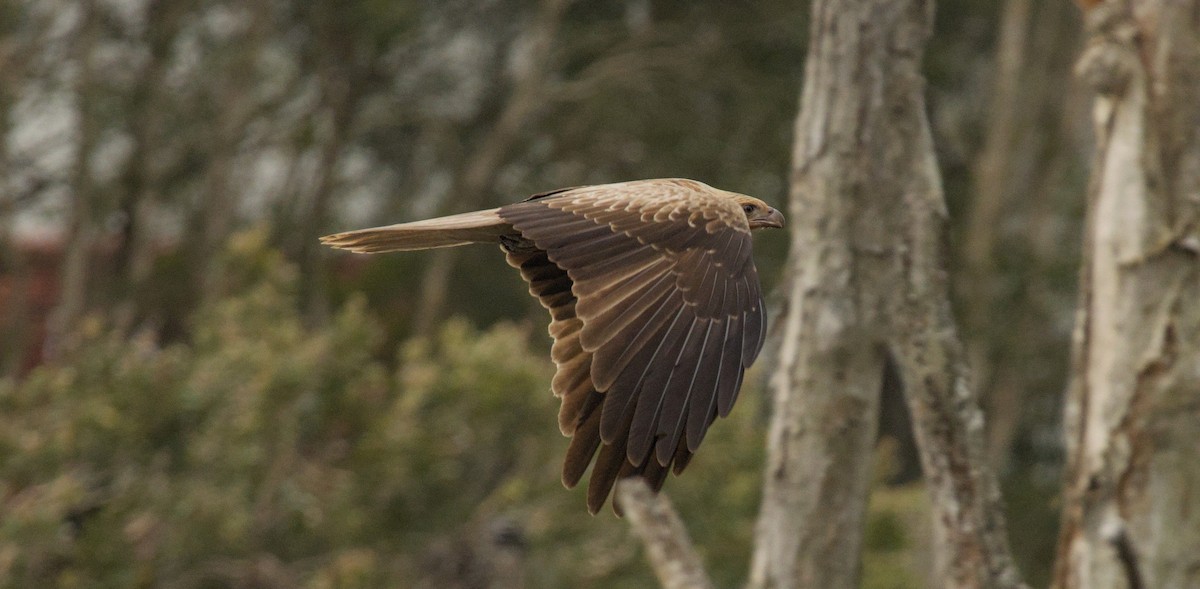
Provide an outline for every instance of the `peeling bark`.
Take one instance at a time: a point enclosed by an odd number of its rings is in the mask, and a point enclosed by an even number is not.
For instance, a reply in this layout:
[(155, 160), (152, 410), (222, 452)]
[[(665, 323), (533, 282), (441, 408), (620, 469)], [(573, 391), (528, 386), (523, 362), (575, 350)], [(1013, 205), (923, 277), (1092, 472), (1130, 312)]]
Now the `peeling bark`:
[(1063, 588), (1200, 587), (1200, 466), (1196, 452), (1200, 427), (1200, 243), (1200, 1), (1149, 1), (1109, 0), (1088, 11), (1089, 41), (1076, 70), (1096, 94), (1093, 112), (1098, 144), (1088, 199), (1088, 217), (1070, 385), (1064, 419), (1068, 457), (1064, 513), (1054, 585)]

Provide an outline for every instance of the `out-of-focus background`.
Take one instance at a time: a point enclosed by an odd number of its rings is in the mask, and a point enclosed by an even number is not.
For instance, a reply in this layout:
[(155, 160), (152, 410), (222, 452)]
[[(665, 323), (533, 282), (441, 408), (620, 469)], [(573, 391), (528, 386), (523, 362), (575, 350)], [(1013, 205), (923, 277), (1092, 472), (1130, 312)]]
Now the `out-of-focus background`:
[[(580, 490), (562, 490), (557, 469), (567, 442), (557, 431), (544, 313), (496, 249), (481, 247), (369, 257), (326, 252), (315, 239), (323, 233), (495, 206), (557, 187), (652, 177), (685, 176), (785, 206), (791, 140), (807, 33), (807, 1), (329, 0), (0, 0), (0, 587), (647, 587), (654, 581), (626, 524), (609, 513), (588, 517)], [(942, 0), (927, 58), (928, 101), (952, 219), (956, 304), (989, 422), (990, 455), (1003, 483), (1014, 550), (1030, 583), (1044, 585), (1053, 553), (1061, 472), (1059, 418), (1071, 322), (1089, 139), (1083, 99), (1069, 72), (1080, 42), (1080, 15), (1067, 1)], [(735, 587), (743, 579), (759, 495), (766, 406), (760, 367), (732, 417), (716, 424), (686, 476), (667, 485), (718, 585)], [(928, 568), (926, 500), (901, 400), (885, 397), (865, 560), (865, 588), (925, 587)], [(755, 255), (768, 290), (776, 283), (789, 240), (778, 232), (759, 236)]]

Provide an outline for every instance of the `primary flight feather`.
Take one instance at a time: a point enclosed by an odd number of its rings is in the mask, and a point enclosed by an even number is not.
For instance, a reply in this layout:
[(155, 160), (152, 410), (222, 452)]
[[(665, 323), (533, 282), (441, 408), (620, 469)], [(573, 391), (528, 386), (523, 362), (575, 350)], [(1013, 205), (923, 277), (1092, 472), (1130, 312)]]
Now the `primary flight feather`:
[(559, 428), (571, 438), (563, 468), (562, 481), (569, 488), (578, 484), (589, 464), (593, 464), (587, 495), (588, 511), (597, 513), (619, 478), (641, 476), (657, 492), (670, 469), (679, 474), (687, 465), (714, 419), (729, 415), (746, 371), (763, 348), (766, 318), (758, 276), (751, 255), (751, 230), (783, 226), (783, 215), (760, 200), (684, 179), (656, 179), (557, 190), (495, 209), (329, 235), (320, 239), (326, 245), (361, 253), (416, 250), (479, 243), (498, 243), (551, 316), (552, 358), (557, 367), (551, 389), (561, 400)]

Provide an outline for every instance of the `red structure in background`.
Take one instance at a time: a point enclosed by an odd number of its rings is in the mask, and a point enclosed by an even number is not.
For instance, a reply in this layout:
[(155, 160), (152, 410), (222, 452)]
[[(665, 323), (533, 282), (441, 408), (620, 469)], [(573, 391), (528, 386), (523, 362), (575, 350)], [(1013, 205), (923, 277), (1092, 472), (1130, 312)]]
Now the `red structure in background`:
[[(42, 238), (19, 238), (9, 242), (13, 255), (0, 257), (0, 360), (7, 361), (15, 352), (21, 355), (16, 367), (17, 376), (23, 376), (43, 362), (48, 321), (59, 301), (62, 257), (64, 253), (64, 241), (56, 235)], [(352, 282), (360, 276), (368, 263), (364, 256), (333, 256), (331, 271), (343, 281)], [(92, 268), (109, 268), (117, 248), (112, 242), (99, 244), (91, 257)], [(16, 267), (6, 264), (10, 260), (19, 260), (20, 266)], [(166, 253), (170, 248), (164, 245), (159, 253)]]
[(9, 346), (18, 346), (22, 356), (18, 365), (18, 374), (23, 375), (43, 361), (42, 353), (46, 335), (46, 323), (57, 302), (59, 291), (60, 265), (62, 257), (63, 243), (58, 239), (24, 239), (10, 243), (16, 255), (11, 257), (21, 260), (22, 268), (0, 266), (0, 332), (6, 355), (16, 352)]

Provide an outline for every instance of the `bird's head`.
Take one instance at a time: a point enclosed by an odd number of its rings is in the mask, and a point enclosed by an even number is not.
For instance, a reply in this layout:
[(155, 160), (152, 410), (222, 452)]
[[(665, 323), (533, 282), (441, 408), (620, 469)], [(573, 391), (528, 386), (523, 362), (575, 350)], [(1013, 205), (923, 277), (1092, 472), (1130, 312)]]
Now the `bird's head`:
[(746, 216), (750, 229), (773, 228), (784, 228), (785, 219), (782, 213), (759, 199), (743, 195), (738, 195), (737, 200)]

